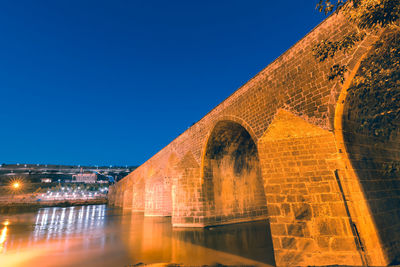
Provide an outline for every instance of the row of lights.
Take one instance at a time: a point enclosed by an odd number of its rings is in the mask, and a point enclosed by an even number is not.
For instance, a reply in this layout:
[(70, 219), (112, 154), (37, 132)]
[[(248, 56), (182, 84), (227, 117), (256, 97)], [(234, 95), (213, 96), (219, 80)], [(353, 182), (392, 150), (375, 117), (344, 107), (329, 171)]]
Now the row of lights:
[(79, 190), (82, 188), (78, 187), (78, 188), (73, 190), (70, 188), (61, 187), (62, 192), (59, 191), (55, 192), (49, 190), (46, 195), (42, 194), (41, 196), (47, 198), (60, 198), (71, 197), (75, 199), (78, 199), (82, 197), (96, 197), (103, 194), (107, 194), (108, 188), (100, 188), (99, 191), (101, 192), (95, 192), (93, 193), (86, 190)]
[[(100, 192), (96, 192), (92, 193), (85, 190), (81, 190), (81, 186), (78, 186), (77, 189), (73, 189), (68, 187), (67, 188), (63, 187), (61, 188), (62, 192), (59, 192), (47, 191), (47, 195), (43, 194), (40, 196), (47, 198), (53, 198), (70, 197), (70, 196), (74, 198), (83, 197), (95, 197), (102, 194), (106, 194), (108, 192), (108, 188), (107, 187), (103, 187), (98, 190)], [(11, 187), (16, 191), (18, 191), (22, 186), (22, 182), (18, 181), (14, 181), (11, 183)]]

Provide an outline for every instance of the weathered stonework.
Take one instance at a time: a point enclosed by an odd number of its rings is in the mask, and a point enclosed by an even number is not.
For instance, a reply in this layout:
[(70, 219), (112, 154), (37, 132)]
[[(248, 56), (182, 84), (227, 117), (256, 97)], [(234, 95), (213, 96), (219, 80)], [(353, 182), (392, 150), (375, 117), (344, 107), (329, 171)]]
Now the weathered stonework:
[(260, 157), (262, 162), (263, 175), (268, 207), (268, 211), (277, 265), (309, 265), (308, 259), (312, 257), (314, 265), (324, 265), (332, 261), (344, 265), (350, 263), (360, 266), (362, 263), (344, 204), (343, 197), (336, 181), (335, 172), (338, 168), (337, 157), (338, 157), (333, 133), (310, 124), (298, 117), (284, 110), (279, 110), (269, 128), (259, 140)]
[[(276, 265), (283, 266), (330, 265), (334, 264), (383, 266), (399, 258), (400, 252), (400, 177), (393, 175), (388, 176), (384, 171), (384, 164), (400, 160), (399, 138), (395, 137), (388, 141), (380, 140), (364, 134), (356, 133), (346, 91), (370, 46), (379, 36), (368, 36), (356, 47), (346, 54), (342, 53), (322, 63), (317, 62), (312, 54), (312, 47), (324, 38), (335, 40), (352, 30), (352, 25), (341, 16), (333, 15), (325, 21), (185, 132), (133, 172), (110, 188), (109, 203), (133, 211), (144, 212), (144, 216), (172, 216), (172, 224), (176, 227), (202, 227), (220, 224), (227, 224), (269, 218)], [(348, 65), (350, 70), (344, 85), (326, 79), (329, 68), (337, 62)]]

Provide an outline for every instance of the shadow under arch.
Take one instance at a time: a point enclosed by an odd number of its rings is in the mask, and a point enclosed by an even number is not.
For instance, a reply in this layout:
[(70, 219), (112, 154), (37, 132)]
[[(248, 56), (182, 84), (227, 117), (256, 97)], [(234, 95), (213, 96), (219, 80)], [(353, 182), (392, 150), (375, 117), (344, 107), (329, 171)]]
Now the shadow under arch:
[(394, 160), (400, 161), (400, 147), (400, 134), (395, 142), (377, 137), (365, 130), (361, 130), (357, 108), (350, 105), (359, 95), (349, 94), (347, 90), (351, 87), (354, 78), (361, 68), (364, 68), (363, 61), (372, 53), (371, 48), (358, 60), (342, 88), (336, 106), (334, 120), (334, 129), (336, 144), (343, 166), (340, 178), (350, 211), (350, 215), (356, 226), (360, 236), (361, 244), (364, 248), (368, 264), (376, 266), (383, 266), (398, 261), (400, 257), (400, 177), (385, 174), (384, 164)]
[(202, 188), (204, 196), (204, 226), (228, 224), (232, 223), (253, 221), (267, 218), (266, 198), (264, 191), (259, 158), (257, 146), (249, 131), (240, 124), (231, 120), (220, 120), (214, 126), (208, 137), (203, 154), (202, 163)]
[(203, 143), (201, 151), (201, 166), (200, 175), (203, 182), (204, 174), (204, 161), (207, 147), (209, 143), (210, 138), (214, 132), (214, 130), (217, 125), (218, 124), (223, 121), (230, 121), (233, 123), (239, 124), (241, 126), (247, 131), (255, 143), (257, 143), (258, 139), (250, 125), (245, 121), (239, 117), (234, 116), (230, 115), (224, 115), (220, 117), (219, 118), (219, 119), (211, 125), (210, 129), (206, 135), (205, 140)]

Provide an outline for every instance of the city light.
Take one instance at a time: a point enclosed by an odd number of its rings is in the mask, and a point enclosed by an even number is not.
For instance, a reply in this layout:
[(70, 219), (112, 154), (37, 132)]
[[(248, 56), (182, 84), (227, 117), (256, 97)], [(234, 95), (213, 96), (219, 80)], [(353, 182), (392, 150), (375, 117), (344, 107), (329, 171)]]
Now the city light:
[(17, 189), (21, 187), (19, 186), (21, 186), (19, 182), (14, 182), (12, 185), (14, 189)]
[(10, 193), (15, 194), (18, 192), (22, 191), (23, 186), (24, 188), (23, 180), (20, 178), (14, 178), (9, 181), (9, 187)]
[(38, 194), (37, 197), (39, 199), (44, 199), (47, 201), (51, 201), (58, 200), (56, 201), (77, 200), (85, 200), (94, 199), (105, 198), (108, 192), (108, 187), (88, 188), (80, 186), (75, 188), (73, 187), (66, 186), (58, 188), (53, 188), (49, 190), (44, 194)]

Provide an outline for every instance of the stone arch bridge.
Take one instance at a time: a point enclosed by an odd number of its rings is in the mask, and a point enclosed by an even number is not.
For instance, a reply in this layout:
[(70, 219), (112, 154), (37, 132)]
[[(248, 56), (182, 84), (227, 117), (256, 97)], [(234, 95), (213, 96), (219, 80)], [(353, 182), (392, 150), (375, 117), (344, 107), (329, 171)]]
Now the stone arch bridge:
[[(333, 264), (382, 266), (398, 260), (400, 252), (400, 182), (397, 176), (387, 176), (382, 167), (384, 163), (400, 159), (400, 139), (387, 141), (357, 132), (353, 114), (348, 105), (352, 96), (348, 95), (346, 90), (372, 44), (381, 34), (368, 36), (350, 52), (341, 53), (321, 64), (314, 58), (312, 48), (323, 39), (336, 40), (353, 29), (353, 25), (340, 16), (334, 15), (326, 20), (205, 116), (137, 169), (110, 188), (109, 203), (133, 211), (144, 212), (144, 216), (172, 216), (173, 227), (204, 227), (265, 219), (269, 220), (276, 265), (324, 265)], [(338, 62), (349, 65), (345, 84), (328, 80), (327, 75), (331, 66)]]

